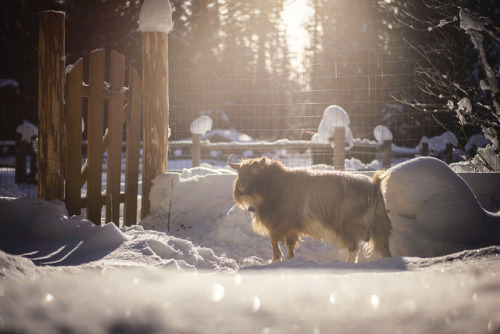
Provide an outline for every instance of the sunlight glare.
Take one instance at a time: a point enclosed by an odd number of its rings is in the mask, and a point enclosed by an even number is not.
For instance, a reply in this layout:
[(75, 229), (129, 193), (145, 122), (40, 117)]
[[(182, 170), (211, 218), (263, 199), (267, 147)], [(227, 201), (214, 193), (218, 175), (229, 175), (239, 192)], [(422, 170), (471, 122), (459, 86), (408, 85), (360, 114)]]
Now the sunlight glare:
[(282, 18), (286, 29), (288, 44), (291, 52), (297, 52), (302, 53), (309, 42), (309, 37), (304, 25), (310, 19), (313, 14), (313, 9), (308, 4), (308, 0), (289, 0), (285, 5), (282, 14)]

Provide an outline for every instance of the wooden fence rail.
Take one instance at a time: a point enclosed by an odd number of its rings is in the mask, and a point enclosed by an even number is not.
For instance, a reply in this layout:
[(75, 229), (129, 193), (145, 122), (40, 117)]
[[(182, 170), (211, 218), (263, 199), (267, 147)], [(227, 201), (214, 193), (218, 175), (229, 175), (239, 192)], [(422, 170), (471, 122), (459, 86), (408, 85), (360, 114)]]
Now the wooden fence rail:
[[(65, 200), (69, 215), (79, 214), (82, 207), (87, 208), (87, 218), (97, 224), (101, 223), (101, 208), (106, 205), (105, 222), (119, 223), (120, 215), (120, 203), (124, 203), (124, 225), (128, 226), (136, 223), (141, 125), (141, 107), (142, 81), (137, 71), (133, 66), (129, 67), (128, 86), (124, 87), (125, 75), (125, 57), (112, 50), (110, 54), (110, 67), (109, 84), (104, 81), (105, 65), (105, 50), (95, 50), (90, 53), (89, 84), (83, 83), (83, 59), (78, 60), (67, 73), (66, 82), (66, 165)], [(82, 165), (82, 98), (88, 98), (88, 132), (87, 161)], [(120, 192), (122, 169), (121, 170), (123, 130), (125, 124), (126, 132), (125, 193)], [(105, 190), (102, 189), (102, 166), (103, 156), (107, 149), (107, 169)], [(108, 128), (104, 131), (105, 99), (109, 100), (108, 115)], [(87, 181), (87, 194), (81, 197), (81, 188)], [(125, 106), (124, 101), (128, 102)]]
[[(345, 128), (340, 127), (335, 129), (335, 138), (333, 138), (335, 145), (333, 151), (331, 147), (331, 143), (316, 143), (311, 141), (301, 140), (280, 140), (273, 142), (224, 142), (212, 143), (208, 141), (201, 141), (198, 135), (193, 135), (193, 141), (174, 141), (170, 142), (170, 148), (172, 152), (177, 149), (186, 150), (191, 150), (192, 163), (194, 167), (199, 166), (201, 159), (201, 152), (206, 152), (212, 150), (219, 151), (224, 154), (240, 154), (248, 150), (252, 150), (257, 155), (265, 154), (271, 151), (277, 151), (281, 149), (294, 149), (304, 151), (308, 149), (312, 149), (314, 155), (316, 150), (323, 152), (331, 151), (333, 158), (321, 163), (331, 164), (337, 169), (344, 169), (344, 163), (347, 153), (345, 139)], [(354, 142), (352, 151), (359, 153), (359, 149), (366, 153), (381, 154), (382, 166), (385, 170), (391, 167), (391, 160), (396, 154), (392, 150), (392, 141), (385, 141), (381, 144), (365, 142)], [(404, 155), (406, 156), (413, 156), (419, 153), (414, 150), (410, 153)]]

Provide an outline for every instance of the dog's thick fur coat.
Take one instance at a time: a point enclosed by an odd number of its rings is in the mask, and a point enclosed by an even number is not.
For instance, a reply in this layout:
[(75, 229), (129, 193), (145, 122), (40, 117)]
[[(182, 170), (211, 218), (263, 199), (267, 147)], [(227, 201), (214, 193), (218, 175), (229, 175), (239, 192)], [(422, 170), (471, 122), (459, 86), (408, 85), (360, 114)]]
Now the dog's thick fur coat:
[(282, 255), (278, 242), (284, 242), (288, 252), (287, 259), (293, 258), (294, 252), (302, 236), (309, 236), (319, 240), (336, 243), (339, 248), (347, 248), (349, 253), (347, 262), (356, 262), (361, 242), (369, 242), (371, 251), (376, 251), (385, 257), (390, 257), (389, 240), (392, 229), (380, 186), (381, 180), (388, 175), (376, 173), (373, 178), (364, 175), (334, 171), (311, 171), (303, 169), (287, 169), (280, 162), (263, 157), (243, 160), (241, 164), (229, 163), (232, 168), (238, 171), (238, 178), (234, 181), (233, 192), (234, 200), (239, 207), (253, 212), (253, 227), (256, 232), (270, 237), (273, 250), (273, 261), (281, 261)]

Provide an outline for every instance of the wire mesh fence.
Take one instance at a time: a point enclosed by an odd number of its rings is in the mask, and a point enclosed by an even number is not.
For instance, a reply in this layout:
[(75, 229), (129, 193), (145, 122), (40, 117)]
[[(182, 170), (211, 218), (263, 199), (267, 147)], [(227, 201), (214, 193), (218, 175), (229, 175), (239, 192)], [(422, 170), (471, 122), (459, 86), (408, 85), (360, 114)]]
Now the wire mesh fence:
[[(451, 143), (455, 150), (465, 153), (465, 140), (461, 137), (452, 114), (420, 111), (402, 100), (433, 103), (423, 95), (416, 84), (414, 69), (419, 56), (411, 47), (398, 49), (338, 50), (260, 56), (256, 53), (246, 54), (223, 54), (215, 56), (189, 55), (169, 58), (169, 97), (170, 109), (169, 124), (171, 131), (168, 170), (178, 170), (192, 166), (193, 146), (193, 133), (198, 133), (200, 126), (193, 122), (203, 116), (210, 121), (210, 127), (202, 125), (199, 139), (202, 144), (201, 163), (224, 166), (229, 155), (234, 154), (238, 157), (250, 157), (264, 155), (279, 158), (291, 167), (319, 164), (333, 165), (335, 127), (345, 127), (345, 169), (370, 170), (382, 168), (382, 143), (389, 135), (392, 145), (392, 158), (395, 164), (399, 158), (406, 159), (423, 153), (423, 143), (427, 144), (427, 154), (454, 159), (454, 154), (446, 153), (444, 143)], [(36, 130), (37, 114), (37, 69), (33, 66), (12, 66), (15, 72), (2, 74), (0, 91), (2, 95), (0, 131), (1, 158), (0, 189), (3, 195), (20, 196), (36, 196), (36, 172), (32, 171), (36, 150)], [(23, 179), (16, 179), (16, 152), (20, 152), (15, 138), (30, 144), (24, 146), (25, 161), (20, 162), (26, 167)], [(327, 107), (338, 105), (341, 111)]]
[[(449, 114), (421, 112), (401, 100), (426, 102), (430, 98), (422, 96), (415, 82), (414, 69), (419, 56), (412, 48), (400, 48), (391, 50), (381, 49), (359, 50), (337, 50), (287, 55), (278, 59), (268, 57), (266, 62), (248, 58), (253, 55), (233, 55), (202, 57), (178, 57), (170, 60), (170, 126), (172, 130), (170, 165), (172, 169), (182, 168), (191, 153), (186, 143), (191, 137), (190, 124), (200, 116), (209, 116), (213, 123), (212, 130), (202, 135), (201, 140), (213, 142), (238, 140), (242, 142), (234, 153), (248, 156), (264, 154), (280, 157), (290, 165), (321, 163), (332, 164), (333, 145), (312, 145), (292, 143), (288, 147), (284, 144), (272, 149), (269, 144), (263, 150), (255, 150), (255, 144), (249, 145), (252, 149), (242, 151), (243, 143), (257, 141), (266, 143), (282, 139), (307, 141), (318, 144), (317, 136), (327, 131), (318, 142), (325, 144), (332, 140), (334, 130), (328, 130), (339, 124), (347, 126), (346, 145), (346, 157), (356, 159), (366, 164), (374, 160), (380, 152), (368, 142), (377, 140), (374, 130), (377, 125), (383, 125), (391, 132), (393, 144), (403, 148), (419, 148), (423, 137), (432, 138), (446, 131), (442, 125), (453, 127), (453, 119)], [(205, 158), (223, 161), (232, 152), (219, 150), (213, 145), (205, 151)], [(331, 118), (344, 117), (326, 112), (327, 106), (337, 105), (345, 111), (348, 119), (343, 122)]]
[(36, 176), (37, 125), (37, 65), (22, 63), (3, 63), (0, 77), (0, 194), (4, 196), (25, 197), (36, 197), (37, 193)]

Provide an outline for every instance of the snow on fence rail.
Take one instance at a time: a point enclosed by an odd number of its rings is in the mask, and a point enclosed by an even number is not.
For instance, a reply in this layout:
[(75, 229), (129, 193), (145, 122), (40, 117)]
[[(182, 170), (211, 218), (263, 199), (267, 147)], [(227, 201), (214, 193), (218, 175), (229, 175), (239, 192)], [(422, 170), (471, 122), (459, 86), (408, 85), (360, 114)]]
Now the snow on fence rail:
[[(200, 155), (196, 157), (190, 152), (193, 161), (201, 161), (202, 154), (207, 154), (211, 151), (220, 151), (221, 154), (227, 155), (231, 154), (242, 155), (247, 151), (252, 151), (254, 155), (261, 155), (284, 149), (299, 150), (304, 151), (308, 149), (314, 150), (325, 151), (331, 150), (331, 143), (316, 143), (305, 140), (294, 140), (282, 139), (272, 142), (259, 141), (249, 142), (211, 142), (208, 140), (202, 140), (197, 143), (190, 140), (182, 140), (170, 142), (170, 150), (173, 151), (179, 149), (183, 151), (195, 152)], [(366, 153), (380, 153), (382, 156), (382, 164), (383, 168), (389, 168), (393, 158), (423, 156), (428, 156), (430, 153), (428, 143), (422, 143), (421, 147), (411, 148), (398, 147), (390, 141), (385, 141), (381, 143), (364, 139), (354, 139), (351, 150), (357, 154)], [(339, 169), (343, 169), (343, 164), (334, 161), (344, 161), (348, 152), (345, 150), (333, 150), (333, 161), (327, 161), (327, 164), (331, 164)], [(450, 163), (452, 159), (453, 145), (447, 144), (445, 152), (445, 162)], [(341, 148), (347, 146), (337, 141), (334, 147)], [(198, 144), (200, 149), (193, 147)], [(194, 162), (192, 166), (197, 166)]]

